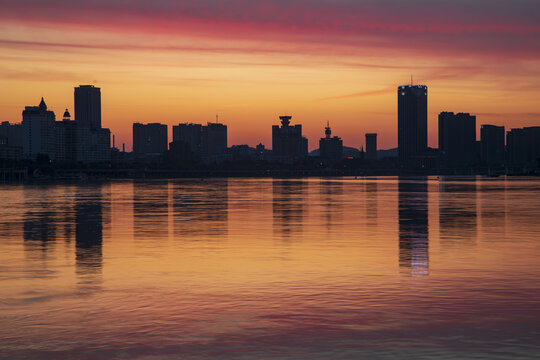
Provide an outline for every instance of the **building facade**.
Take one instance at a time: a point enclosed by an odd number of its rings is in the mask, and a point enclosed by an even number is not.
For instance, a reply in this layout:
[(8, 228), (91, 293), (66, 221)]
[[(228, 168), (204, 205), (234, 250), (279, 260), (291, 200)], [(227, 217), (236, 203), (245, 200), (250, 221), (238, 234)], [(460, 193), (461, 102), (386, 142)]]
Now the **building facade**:
[(342, 139), (336, 136), (332, 137), (331, 134), (331, 129), (328, 122), (325, 131), (325, 137), (319, 139), (319, 148), (321, 159), (334, 163), (341, 161), (343, 158), (343, 144)]
[(427, 86), (423, 85), (402, 85), (397, 88), (398, 102), (398, 158), (401, 166), (404, 167), (414, 166), (418, 157), (422, 156), (423, 153), (427, 152)]
[(375, 133), (366, 133), (365, 136), (366, 149), (366, 153), (365, 155), (367, 160), (371, 160), (372, 161), (377, 159), (377, 134)]
[(274, 158), (279, 161), (291, 162), (295, 160), (300, 159), (307, 156), (308, 148), (308, 139), (302, 136), (302, 125), (298, 125), (290, 126), (291, 116), (280, 116), (281, 126), (277, 125), (272, 125), (272, 150)]
[(137, 155), (163, 155), (167, 150), (168, 137), (167, 130), (167, 125), (156, 123), (145, 124), (137, 123), (133, 123), (133, 152)]
[(38, 155), (48, 156), (51, 161), (55, 158), (55, 116), (54, 112), (48, 110), (43, 98), (38, 106), (27, 106), (23, 112), (22, 129), (22, 139), (23, 157), (35, 160)]
[(95, 87), (92, 85), (81, 85), (75, 88), (74, 94), (75, 116), (78, 126), (93, 129), (101, 129), (101, 95), (100, 88)]
[(464, 168), (474, 165), (477, 161), (476, 138), (476, 116), (466, 113), (440, 112), (438, 119), (439, 131), (438, 135), (439, 147), (439, 153), (441, 161), (442, 168)]
[(481, 140), (481, 160), (483, 164), (491, 166), (503, 166), (505, 162), (505, 130), (504, 126), (482, 125), (480, 130)]

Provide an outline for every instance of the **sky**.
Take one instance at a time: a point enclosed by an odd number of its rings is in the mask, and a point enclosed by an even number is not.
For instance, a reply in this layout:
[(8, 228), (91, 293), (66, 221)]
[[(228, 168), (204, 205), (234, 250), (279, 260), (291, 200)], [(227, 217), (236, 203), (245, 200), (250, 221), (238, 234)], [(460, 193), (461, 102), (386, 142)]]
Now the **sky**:
[(292, 124), (302, 123), (311, 150), (316, 148), (328, 120), (334, 135), (342, 137), (345, 146), (362, 147), (365, 132), (378, 132), (379, 149), (395, 147), (397, 143), (397, 86), (411, 83), (428, 85), (428, 144), (437, 148), (437, 116), (441, 111), (468, 112), (477, 116), (477, 124), (503, 125), (508, 128), (540, 125), (540, 2), (536, 0), (273, 0), (209, 0), (189, 1), (167, 0), (50, 0), (46, 1), (0, 0), (0, 121), (21, 122), (23, 106), (38, 105), (42, 95), (59, 120), (66, 107), (73, 113), (73, 88), (82, 84), (92, 84), (102, 89), (102, 125), (111, 129), (118, 147), (125, 142), (127, 150), (131, 149), (132, 122), (158, 122), (170, 125), (187, 122), (202, 123), (218, 121), (228, 125), (228, 145), (262, 143), (271, 148), (271, 126), (279, 123), (278, 115), (293, 115)]

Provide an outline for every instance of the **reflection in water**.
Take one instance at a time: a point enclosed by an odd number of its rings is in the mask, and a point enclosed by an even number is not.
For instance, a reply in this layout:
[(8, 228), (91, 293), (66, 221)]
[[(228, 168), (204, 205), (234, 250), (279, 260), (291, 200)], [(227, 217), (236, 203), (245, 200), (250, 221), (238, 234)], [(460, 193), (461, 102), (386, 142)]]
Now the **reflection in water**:
[(76, 271), (79, 280), (79, 284), (88, 287), (94, 287), (101, 283), (102, 261), (102, 253), (104, 222), (109, 222), (109, 200), (110, 192), (109, 185), (103, 185), (82, 185), (77, 188), (75, 203), (75, 238), (76, 242), (75, 247)]
[(133, 182), (133, 230), (135, 239), (167, 239), (169, 227), (168, 220), (169, 196), (168, 181), (155, 181), (152, 186), (148, 186), (148, 183), (142, 182)]
[(366, 223), (368, 227), (372, 227), (377, 225), (378, 213), (377, 197), (378, 187), (377, 182), (373, 181), (365, 182), (365, 186), (366, 212), (366, 219), (367, 223)]
[(24, 245), (28, 255), (34, 258), (37, 254), (33, 250), (37, 248), (43, 251), (41, 256), (45, 256), (50, 247), (55, 241), (57, 237), (57, 230), (56, 211), (55, 207), (56, 203), (56, 195), (54, 191), (49, 191), (45, 197), (37, 198), (36, 194), (39, 188), (29, 188), (24, 190), (25, 202), (30, 205), (28, 210), (24, 213), (23, 224), (23, 231)]
[(343, 203), (342, 199), (343, 193), (343, 181), (336, 181), (326, 180), (322, 179), (320, 183), (320, 195), (322, 207), (322, 211), (325, 228), (329, 231), (343, 220)]
[(174, 232), (175, 237), (217, 237), (227, 235), (228, 231), (228, 179), (210, 179), (203, 181), (182, 181), (174, 183), (173, 192)]
[(442, 178), (439, 183), (439, 216), (440, 238), (441, 244), (447, 246), (451, 245), (474, 244), (477, 236), (477, 185), (476, 181), (453, 181)]
[[(490, 234), (506, 235), (507, 214), (531, 213), (522, 208), (507, 213), (507, 185), (506, 181), (488, 181), (479, 182), (479, 203), (480, 223), (482, 228), (482, 232)], [(488, 236), (491, 240), (494, 237)]]
[(428, 253), (428, 189), (426, 180), (412, 180), (400, 179), (398, 184), (399, 240), (399, 261), (400, 267), (410, 268), (412, 275), (427, 275), (429, 262)]
[(283, 239), (300, 234), (302, 230), (304, 216), (307, 208), (307, 192), (308, 186), (306, 180), (292, 180), (274, 179), (272, 183), (273, 199), (272, 203), (273, 213), (273, 223), (274, 233), (282, 237)]

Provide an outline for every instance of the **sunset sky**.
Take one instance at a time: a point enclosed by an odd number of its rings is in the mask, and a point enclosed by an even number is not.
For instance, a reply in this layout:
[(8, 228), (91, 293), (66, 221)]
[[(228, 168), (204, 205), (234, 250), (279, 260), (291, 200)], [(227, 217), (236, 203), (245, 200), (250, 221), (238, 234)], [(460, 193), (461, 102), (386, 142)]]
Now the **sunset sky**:
[(96, 84), (102, 91), (102, 124), (116, 134), (116, 144), (131, 149), (131, 123), (136, 122), (159, 122), (172, 125), (184, 122), (206, 123), (216, 118), (228, 126), (229, 144), (271, 145), (271, 125), (279, 123), (278, 116), (286, 113), (293, 116), (293, 123), (302, 123), (311, 149), (317, 148), (328, 119), (334, 134), (342, 137), (346, 146), (363, 147), (365, 132), (379, 132), (379, 148), (395, 147), (397, 143), (397, 111), (396, 86), (409, 82), (412, 74), (415, 82), (428, 85), (429, 145), (437, 147), (437, 114), (442, 111), (467, 112), (477, 115), (477, 125), (488, 123), (513, 127), (540, 125), (540, 1), (536, 0), (429, 0), (213, 0), (186, 1), (164, 0), (99, 0), (91, 1), (69, 0), (28, 1), (0, 0), (0, 121), (21, 122), (24, 106), (37, 105), (42, 95), (59, 120), (66, 106), (73, 113), (73, 88), (81, 84)]

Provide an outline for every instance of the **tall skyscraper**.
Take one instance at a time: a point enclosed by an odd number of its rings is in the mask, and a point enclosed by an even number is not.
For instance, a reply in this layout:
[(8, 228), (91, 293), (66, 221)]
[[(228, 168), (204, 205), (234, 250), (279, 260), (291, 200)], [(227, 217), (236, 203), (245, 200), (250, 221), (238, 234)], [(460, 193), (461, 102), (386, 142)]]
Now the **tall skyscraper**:
[(377, 134), (375, 133), (366, 133), (365, 135), (366, 149), (366, 159), (369, 160), (376, 160), (377, 158)]
[(277, 125), (272, 125), (272, 148), (273, 156), (278, 160), (286, 161), (287, 162), (307, 156), (308, 143), (306, 138), (302, 136), (302, 125), (298, 125), (290, 126), (291, 116), (280, 116), (281, 123), (281, 127)]
[(331, 134), (331, 129), (328, 122), (325, 131), (325, 137), (320, 139), (319, 143), (319, 147), (320, 153), (321, 158), (333, 162), (340, 162), (343, 158), (343, 144), (342, 139), (336, 136), (332, 137)]
[(77, 148), (77, 161), (88, 163), (110, 161), (111, 156), (110, 141), (110, 129), (102, 128), (101, 119), (101, 96), (100, 89), (91, 85), (81, 85), (75, 88), (74, 94), (75, 106), (75, 112)]
[(22, 114), (23, 118), (22, 123), (23, 133), (22, 137), (23, 141), (23, 155), (28, 158), (35, 159), (39, 155), (47, 155), (52, 161), (55, 157), (55, 116), (54, 112), (48, 110), (43, 98), (38, 106), (27, 106)]
[(481, 128), (481, 159), (483, 164), (494, 166), (502, 166), (505, 161), (505, 130), (504, 126), (482, 125)]
[(402, 167), (413, 166), (417, 157), (421, 154), (427, 151), (427, 86), (423, 85), (402, 85), (397, 88), (398, 102), (398, 158)]
[(439, 115), (439, 149), (442, 165), (444, 168), (460, 168), (470, 166), (475, 164), (477, 159), (476, 148), (476, 116), (465, 113), (441, 112)]
[(101, 97), (100, 88), (95, 87), (92, 85), (81, 85), (75, 88), (74, 96), (75, 112), (75, 119), (77, 122), (78, 126), (93, 129), (101, 129)]
[(152, 154), (156, 155), (160, 155), (167, 151), (167, 144), (168, 140), (167, 131), (167, 125), (156, 123), (145, 124), (137, 123), (133, 123), (133, 151), (135, 154), (146, 155)]

